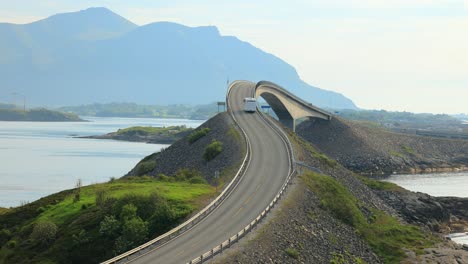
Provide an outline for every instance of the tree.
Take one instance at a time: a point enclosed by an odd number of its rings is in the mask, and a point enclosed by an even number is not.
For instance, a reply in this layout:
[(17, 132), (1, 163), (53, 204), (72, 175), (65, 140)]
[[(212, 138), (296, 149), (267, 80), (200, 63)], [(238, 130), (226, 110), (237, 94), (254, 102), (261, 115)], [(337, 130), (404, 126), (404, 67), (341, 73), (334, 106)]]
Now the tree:
[(80, 179), (78, 179), (76, 185), (75, 195), (74, 198), (73, 202), (76, 202), (80, 201), (80, 196), (82, 184), (82, 180)]
[(133, 245), (135, 245), (140, 244), (144, 242), (148, 235), (148, 224), (140, 218), (139, 217), (135, 217), (133, 218), (128, 220), (123, 224), (122, 233), (123, 238), (128, 241)]
[(99, 233), (110, 238), (114, 238), (118, 235), (120, 230), (121, 224), (114, 216), (105, 216), (103, 220), (101, 221), (100, 226)]
[(127, 204), (123, 206), (120, 215), (120, 219), (124, 222), (134, 218), (138, 216), (137, 215), (136, 213), (138, 208), (135, 205), (131, 204)]
[(44, 221), (46, 222), (40, 222), (35, 225), (32, 232), (30, 236), (30, 238), (42, 244), (48, 244), (52, 242), (56, 237), (58, 229), (58, 228), (54, 223), (49, 221)]

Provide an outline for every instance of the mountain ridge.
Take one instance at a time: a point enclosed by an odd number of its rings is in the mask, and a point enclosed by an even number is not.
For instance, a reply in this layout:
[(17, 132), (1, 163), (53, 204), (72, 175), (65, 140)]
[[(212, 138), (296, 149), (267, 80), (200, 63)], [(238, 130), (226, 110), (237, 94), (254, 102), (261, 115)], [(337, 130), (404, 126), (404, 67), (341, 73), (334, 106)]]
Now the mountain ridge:
[(196, 104), (223, 100), (225, 96), (226, 80), (245, 79), (254, 81), (271, 80), (285, 87), (294, 93), (319, 106), (333, 108), (357, 108), (351, 100), (338, 93), (311, 86), (301, 80), (294, 67), (275, 55), (265, 52), (249, 43), (232, 36), (222, 36), (216, 26), (190, 27), (172, 22), (156, 22), (141, 26), (136, 25), (122, 17), (105, 8), (92, 8), (76, 12), (59, 14), (26, 25), (0, 24), (0, 37), (8, 40), (0, 42), (0, 73), (6, 87), (18, 90), (27, 96), (33, 104), (54, 106), (84, 104), (97, 102), (130, 101), (142, 104)]

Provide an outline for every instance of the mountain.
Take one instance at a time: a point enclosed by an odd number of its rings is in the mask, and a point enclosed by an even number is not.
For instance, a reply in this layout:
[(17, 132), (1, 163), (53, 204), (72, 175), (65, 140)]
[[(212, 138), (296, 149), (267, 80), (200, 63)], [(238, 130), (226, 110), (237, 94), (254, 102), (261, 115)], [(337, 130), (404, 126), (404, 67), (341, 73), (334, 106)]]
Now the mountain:
[(122, 101), (144, 104), (198, 104), (224, 100), (227, 80), (244, 79), (253, 81), (268, 80), (278, 83), (294, 93), (319, 106), (337, 109), (341, 108), (356, 109), (354, 103), (343, 95), (311, 86), (302, 81), (293, 67), (280, 59), (232, 36), (222, 36), (215, 26), (190, 27), (168, 22), (159, 22), (142, 26), (138, 26), (105, 8), (92, 8), (78, 12), (54, 15), (46, 19), (24, 25), (19, 25), (4, 23), (0, 24), (0, 89), (17, 91), (25, 95), (30, 103), (37, 105), (65, 105)]

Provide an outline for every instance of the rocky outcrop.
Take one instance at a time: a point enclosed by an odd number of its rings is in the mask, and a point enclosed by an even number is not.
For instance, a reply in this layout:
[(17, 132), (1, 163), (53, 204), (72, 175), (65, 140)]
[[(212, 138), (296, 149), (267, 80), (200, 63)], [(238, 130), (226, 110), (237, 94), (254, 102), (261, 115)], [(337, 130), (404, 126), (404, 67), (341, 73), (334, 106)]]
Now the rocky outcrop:
[(296, 132), (313, 144), (330, 157), (334, 159), (347, 168), (358, 173), (389, 174), (395, 172), (422, 172), (449, 171), (459, 169), (465, 169), (468, 164), (468, 140), (461, 140), (434, 138), (390, 132), (382, 128), (366, 124), (344, 120), (336, 117), (329, 121), (318, 119), (313, 119), (303, 122), (297, 126)]
[(398, 191), (375, 190), (375, 192), (403, 218), (410, 223), (425, 227), (431, 230), (445, 235), (454, 232), (468, 232), (468, 198), (448, 197), (434, 197), (424, 193), (407, 191), (402, 189)]

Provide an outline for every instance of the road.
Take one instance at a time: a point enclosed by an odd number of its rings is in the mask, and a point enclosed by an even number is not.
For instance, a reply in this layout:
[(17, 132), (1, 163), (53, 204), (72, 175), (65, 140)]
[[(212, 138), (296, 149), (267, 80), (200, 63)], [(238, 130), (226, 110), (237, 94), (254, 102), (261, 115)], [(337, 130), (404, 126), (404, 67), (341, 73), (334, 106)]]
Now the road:
[(287, 148), (282, 140), (265, 122), (257, 113), (247, 113), (243, 111), (243, 98), (252, 96), (256, 84), (249, 82), (243, 81), (234, 83), (229, 97), (228, 102), (238, 123), (244, 130), (251, 143), (251, 161), (241, 181), (228, 198), (216, 209), (196, 226), (180, 236), (149, 253), (133, 261), (132, 263), (161, 263), (168, 264), (173, 263), (184, 264), (219, 244), (245, 227), (265, 209), (280, 189), (290, 171), (290, 167)]

